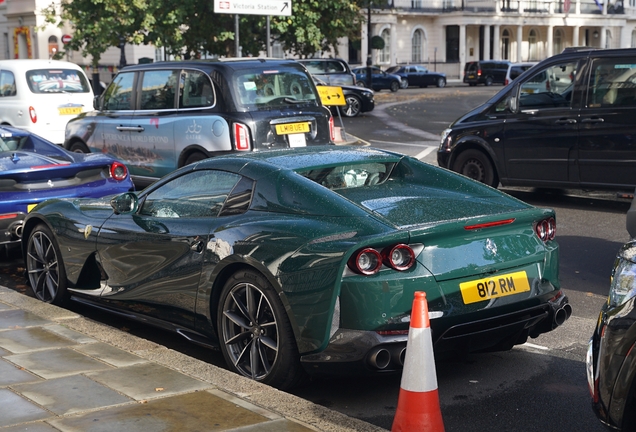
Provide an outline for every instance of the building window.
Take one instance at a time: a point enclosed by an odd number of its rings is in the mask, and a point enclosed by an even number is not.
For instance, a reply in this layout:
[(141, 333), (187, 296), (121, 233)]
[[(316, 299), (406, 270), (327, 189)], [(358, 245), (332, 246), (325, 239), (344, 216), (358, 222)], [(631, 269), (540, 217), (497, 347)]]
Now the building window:
[(504, 29), (502, 33), (501, 46), (501, 58), (504, 60), (509, 60), (510, 58), (510, 34), (508, 30)]
[(380, 56), (379, 63), (386, 64), (390, 63), (390, 33), (389, 29), (384, 29), (380, 35), (384, 41), (384, 48), (380, 52)]
[(418, 9), (422, 8), (422, 0), (411, 0), (411, 8), (414, 9)]
[(538, 59), (537, 32), (533, 29), (531, 29), (528, 36), (528, 42), (529, 46), (528, 59), (530, 61), (537, 61)]
[(49, 58), (53, 58), (57, 53), (59, 50), (58, 40), (56, 36), (50, 36), (48, 40), (48, 46)]
[(459, 26), (453, 25), (446, 27), (446, 62), (459, 62)]
[(563, 31), (560, 29), (556, 29), (554, 33), (553, 54), (557, 54), (562, 52), (564, 48), (563, 43), (564, 45), (564, 40)]
[(423, 41), (423, 34), (421, 30), (417, 30), (413, 33), (412, 42), (412, 52), (411, 61), (414, 63), (422, 63)]

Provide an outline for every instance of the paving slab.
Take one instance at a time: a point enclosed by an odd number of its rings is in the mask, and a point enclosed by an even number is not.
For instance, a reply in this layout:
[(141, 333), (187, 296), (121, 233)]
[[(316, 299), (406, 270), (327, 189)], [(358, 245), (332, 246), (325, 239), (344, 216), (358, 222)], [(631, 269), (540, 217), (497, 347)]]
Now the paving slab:
[(128, 352), (117, 348), (102, 342), (97, 342), (92, 344), (81, 346), (75, 346), (76, 350), (101, 360), (102, 361), (117, 367), (122, 367), (149, 362), (147, 360)]
[(195, 391), (213, 387), (209, 384), (190, 377), (174, 370), (154, 363), (145, 363), (104, 371), (86, 373), (88, 377), (120, 392), (138, 401), (162, 397), (179, 393)]
[(46, 326), (46, 329), (51, 332), (73, 341), (79, 344), (91, 344), (97, 342), (95, 339), (86, 335), (59, 324), (55, 324)]
[(11, 386), (9, 385), (19, 384), (37, 381), (41, 381), (42, 379), (4, 360), (0, 359), (0, 387)]
[(51, 324), (52, 322), (30, 312), (18, 309), (9, 309), (0, 311), (0, 330), (21, 328)]
[(12, 386), (13, 390), (57, 415), (66, 415), (116, 405), (129, 403), (133, 400), (82, 375), (74, 375), (41, 382)]
[(45, 327), (30, 327), (13, 330), (8, 330), (0, 332), (0, 347), (8, 350), (14, 353), (22, 353), (46, 349), (61, 347), (67, 347), (76, 344), (71, 340), (48, 331)]
[(41, 422), (35, 423), (28, 423), (28, 425), (20, 425), (9, 427), (1, 428), (2, 432), (59, 432), (59, 429), (55, 428), (47, 423)]
[(35, 352), (5, 356), (5, 359), (20, 366), (45, 379), (52, 379), (64, 376), (106, 369), (112, 369), (113, 367), (69, 348), (61, 348)]
[(20, 396), (7, 389), (0, 389), (0, 427), (15, 425), (24, 422), (39, 420), (50, 417), (52, 417), (52, 413), (49, 412), (26, 400)]
[[(158, 431), (165, 432), (195, 432), (222, 431), (248, 425), (259, 425), (268, 421), (266, 417), (243, 408), (210, 393), (205, 391), (201, 391), (152, 400), (146, 403), (140, 403), (118, 407), (50, 421), (52, 425), (64, 432), (110, 432), (115, 431), (138, 432)], [(306, 428), (298, 431), (311, 431)]]

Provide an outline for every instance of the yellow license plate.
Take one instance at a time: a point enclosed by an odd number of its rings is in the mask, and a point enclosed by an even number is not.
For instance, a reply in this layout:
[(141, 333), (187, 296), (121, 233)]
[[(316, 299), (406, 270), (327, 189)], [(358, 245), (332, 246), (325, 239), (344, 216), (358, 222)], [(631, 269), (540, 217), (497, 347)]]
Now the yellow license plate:
[(468, 304), (491, 299), (515, 294), (530, 291), (530, 288), (527, 275), (525, 271), (512, 273), (461, 283), (460, 288), (464, 303)]
[(291, 134), (300, 133), (305, 133), (310, 131), (310, 126), (308, 122), (304, 122), (300, 123), (294, 123), (280, 124), (276, 125), (276, 133), (279, 135)]
[(77, 115), (81, 113), (82, 111), (82, 107), (58, 107), (58, 111), (60, 115)]

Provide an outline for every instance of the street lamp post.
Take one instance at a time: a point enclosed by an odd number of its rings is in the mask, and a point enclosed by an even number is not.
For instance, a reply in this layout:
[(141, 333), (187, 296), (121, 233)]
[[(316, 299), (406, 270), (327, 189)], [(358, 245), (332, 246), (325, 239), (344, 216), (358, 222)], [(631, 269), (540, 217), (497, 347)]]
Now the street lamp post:
[(372, 48), (371, 43), (372, 45), (371, 24), (371, 7), (372, 1), (370, 0), (368, 2), (368, 8), (367, 31), (367, 35), (368, 43), (367, 43), (366, 78), (367, 87), (372, 89), (372, 72), (371, 68), (372, 64)]
[(120, 69), (126, 66), (127, 62), (126, 63), (125, 48), (125, 38), (122, 36), (120, 36), (119, 39), (120, 56), (119, 69)]

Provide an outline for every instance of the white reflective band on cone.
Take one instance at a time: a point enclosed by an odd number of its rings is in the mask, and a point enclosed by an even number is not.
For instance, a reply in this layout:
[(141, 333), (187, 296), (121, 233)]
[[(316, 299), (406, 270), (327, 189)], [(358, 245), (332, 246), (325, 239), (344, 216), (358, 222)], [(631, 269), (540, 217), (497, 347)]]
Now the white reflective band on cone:
[(420, 328), (416, 328), (410, 327), (407, 345), (406, 358), (404, 368), (402, 373), (401, 386), (402, 389), (414, 392), (426, 392), (439, 389), (438, 388), (434, 363), (434, 357), (432, 349), (432, 337), (430, 327)]

